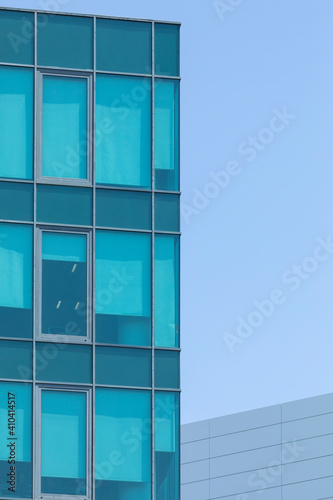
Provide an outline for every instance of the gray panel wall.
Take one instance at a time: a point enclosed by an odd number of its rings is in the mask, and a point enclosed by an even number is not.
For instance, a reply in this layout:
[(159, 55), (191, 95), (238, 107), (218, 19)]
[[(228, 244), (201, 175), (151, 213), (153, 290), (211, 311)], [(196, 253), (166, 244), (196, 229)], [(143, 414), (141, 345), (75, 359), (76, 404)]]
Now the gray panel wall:
[(333, 394), (321, 396), (199, 422), (182, 426), (182, 455), (181, 459), (182, 485), (182, 500), (333, 500)]

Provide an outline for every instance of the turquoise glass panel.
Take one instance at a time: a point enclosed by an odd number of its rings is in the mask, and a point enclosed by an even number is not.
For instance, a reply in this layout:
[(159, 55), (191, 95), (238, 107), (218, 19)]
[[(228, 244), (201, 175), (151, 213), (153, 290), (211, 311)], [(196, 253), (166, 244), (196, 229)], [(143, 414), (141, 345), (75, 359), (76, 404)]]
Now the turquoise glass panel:
[(143, 349), (122, 348), (114, 347), (96, 347), (96, 384), (141, 387), (151, 387), (151, 351)]
[(179, 500), (179, 491), (180, 487), (179, 474), (179, 399), (179, 394), (166, 392), (155, 392), (155, 496), (156, 500)]
[[(0, 475), (1, 479), (0, 484), (0, 498), (32, 498), (32, 388), (30, 384), (26, 384), (10, 382), (0, 382)], [(13, 473), (11, 478), (8, 474)]]
[(155, 23), (155, 72), (157, 75), (170, 76), (179, 76), (179, 26), (170, 24), (161, 24)]
[(172, 235), (155, 235), (155, 334), (155, 346), (166, 347), (179, 347), (179, 237)]
[(5, 182), (0, 182), (0, 219), (16, 220), (29, 221), (33, 221), (33, 184), (25, 184)]
[(149, 193), (130, 191), (120, 191), (108, 189), (96, 189), (96, 225), (104, 227), (139, 229), (151, 229), (151, 194)]
[(163, 79), (156, 79), (155, 82), (155, 188), (160, 190), (179, 191), (179, 81)]
[(26, 225), (10, 224), (0, 224), (0, 279), (1, 283), (0, 290), (0, 314), (1, 336), (6, 337), (32, 338), (32, 302), (33, 288), (32, 279), (33, 251), (33, 234), (32, 227)]
[(34, 16), (32, 13), (22, 12), (17, 12), (1, 10), (0, 13), (0, 62), (3, 62), (19, 64), (34, 64)]
[(138, 77), (132, 77), (101, 75), (97, 75), (96, 118), (96, 183), (133, 187), (151, 188), (151, 80)]
[[(46, 343), (40, 342), (36, 344), (36, 356), (35, 365), (36, 379), (40, 381), (53, 382), (80, 383), (92, 383), (92, 351), (90, 346), (84, 345), (63, 344), (50, 342)], [(72, 328), (75, 329), (75, 324)]]
[(38, 14), (37, 28), (38, 48), (37, 60), (39, 66), (50, 66), (67, 68), (92, 69), (93, 65), (93, 19), (88, 17), (78, 17), (62, 15), (54, 15)]
[(174, 389), (178, 389), (180, 384), (179, 351), (159, 350), (155, 350), (155, 387), (159, 388)]
[(96, 500), (114, 499), (147, 500), (151, 500), (151, 394), (147, 391), (96, 388), (95, 455)]
[(151, 234), (110, 231), (96, 231), (96, 274), (95, 297), (96, 323), (96, 342), (132, 345), (150, 345), (151, 340)]
[(86, 490), (85, 486), (87, 453), (86, 432), (87, 397), (86, 393), (42, 390), (41, 401), (41, 493), (69, 495), (86, 495)]
[(87, 236), (82, 234), (54, 233), (43, 232), (42, 237), (42, 333), (56, 335), (87, 336)]
[(43, 76), (43, 100), (42, 163), (43, 177), (87, 179), (87, 79), (55, 76)]
[(0, 340), (0, 378), (11, 379), (32, 380), (32, 343), (24, 341), (10, 341)]
[(130, 73), (150, 74), (152, 54), (151, 47), (151, 23), (143, 22), (128, 21), (104, 19), (97, 19), (96, 25), (97, 29), (97, 69), (107, 71)]
[(92, 225), (92, 192), (91, 188), (85, 188), (62, 186), (37, 185), (37, 219), (39, 222), (54, 223), (87, 226)]
[(162, 231), (179, 232), (180, 228), (180, 199), (178, 195), (168, 194), (163, 194), (159, 193), (155, 195), (155, 230)]
[(24, 179), (32, 179), (33, 164), (33, 69), (19, 68), (0, 67), (0, 177)]

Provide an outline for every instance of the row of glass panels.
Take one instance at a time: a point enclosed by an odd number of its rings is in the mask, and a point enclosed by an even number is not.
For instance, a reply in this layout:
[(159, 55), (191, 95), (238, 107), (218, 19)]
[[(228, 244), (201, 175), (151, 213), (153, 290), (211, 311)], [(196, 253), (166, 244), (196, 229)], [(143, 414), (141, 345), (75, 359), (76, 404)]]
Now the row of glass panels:
[[(93, 31), (93, 18), (68, 15), (49, 15), (37, 13), (37, 65), (41, 66), (80, 69), (93, 69), (94, 40)], [(152, 74), (152, 23), (114, 19), (96, 18), (96, 70), (143, 74)], [(34, 64), (34, 14), (27, 12), (20, 12), (0, 10), (0, 62), (5, 62), (17, 64)], [(154, 28), (154, 36), (155, 74), (169, 76), (179, 76), (179, 25), (155, 23)]]
[[(38, 72), (38, 117), (37, 152), (38, 178), (49, 180), (65, 179), (82, 183), (92, 183), (92, 144), (95, 144), (95, 177), (98, 184), (150, 189), (152, 184), (152, 104), (152, 82), (150, 78), (98, 74), (96, 82), (96, 127), (93, 131), (92, 102), (92, 77), (85, 75)], [(33, 179), (33, 139), (34, 119), (33, 105), (34, 73), (32, 69), (1, 66), (0, 74), (0, 178)], [(154, 79), (155, 94), (154, 153), (155, 189), (174, 191), (179, 191), (179, 81), (166, 79)]]
[[(44, 386), (37, 386), (36, 431), (37, 442), (36, 457), (32, 457), (32, 388), (30, 384), (0, 382), (0, 397), (2, 404), (0, 410), (0, 497), (19, 498), (32, 498), (32, 471), (34, 463), (36, 479), (37, 495), (80, 495), (87, 498), (91, 485), (91, 446), (95, 445), (95, 465), (94, 472), (96, 500), (104, 500), (104, 498), (146, 500), (151, 499), (151, 468), (152, 446), (151, 393), (146, 391), (100, 388), (95, 389), (95, 442), (91, 437), (91, 406), (89, 389), (79, 388), (69, 389)], [(154, 418), (155, 500), (179, 500), (179, 393), (156, 391), (154, 395)], [(14, 475), (7, 460), (12, 450), (14, 458)], [(10, 480), (16, 485), (10, 491)]]

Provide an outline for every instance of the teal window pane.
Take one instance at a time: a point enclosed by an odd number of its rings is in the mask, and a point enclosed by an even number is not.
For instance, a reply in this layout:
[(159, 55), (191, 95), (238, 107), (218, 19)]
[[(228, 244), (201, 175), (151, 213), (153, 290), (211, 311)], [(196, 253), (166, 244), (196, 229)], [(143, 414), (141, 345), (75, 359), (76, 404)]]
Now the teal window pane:
[(163, 79), (156, 79), (155, 82), (155, 188), (160, 190), (179, 191), (179, 81)]
[(151, 188), (151, 80), (146, 78), (102, 75), (97, 75), (96, 130), (96, 182), (101, 184), (120, 185), (130, 187), (136, 187)]
[(151, 229), (151, 193), (128, 191), (119, 191), (108, 189), (96, 189), (96, 226), (120, 228), (139, 229)]
[(87, 411), (87, 396), (85, 392), (41, 390), (41, 493), (47, 494), (72, 495), (86, 495), (85, 483), (86, 477), (87, 445), (86, 441)]
[(39, 66), (50, 66), (68, 68), (89, 69), (93, 69), (93, 19), (88, 17), (78, 17), (62, 15), (54, 15), (38, 14), (37, 28), (38, 48), (37, 60)]
[(43, 232), (42, 237), (42, 334), (48, 334), (69, 336), (87, 336), (87, 236), (82, 234), (54, 233)]
[(179, 380), (180, 376), (179, 359), (179, 351), (155, 350), (155, 385), (157, 388), (178, 389), (180, 384)]
[(33, 69), (18, 68), (0, 67), (0, 177), (24, 179), (32, 179), (33, 163)]
[(63, 186), (37, 185), (37, 218), (38, 222), (55, 223), (87, 226), (92, 225), (92, 190), (89, 188), (83, 188)]
[(141, 387), (151, 387), (151, 351), (143, 349), (122, 348), (114, 347), (96, 347), (96, 383), (98, 384)]
[(29, 221), (33, 221), (33, 184), (25, 184), (5, 182), (0, 182), (0, 219), (16, 220)]
[(64, 344), (49, 342), (51, 343), (37, 343), (36, 348), (36, 353), (35, 370), (37, 380), (49, 382), (88, 383), (92, 383), (92, 354), (91, 347), (86, 345), (80, 345)]
[(95, 462), (96, 492), (96, 500), (115, 499), (151, 500), (151, 394), (147, 391), (96, 388)]
[(179, 491), (180, 487), (179, 474), (179, 394), (175, 393), (161, 392), (155, 392), (155, 496), (156, 500), (179, 500)]
[(156, 235), (155, 238), (155, 346), (166, 347), (179, 347), (179, 237), (171, 235)]
[[(0, 382), (0, 399), (1, 403), (0, 410), (0, 496), (2, 498), (32, 498), (32, 388), (30, 384), (23, 384), (11, 382)], [(15, 455), (15, 463), (8, 462), (10, 453)], [(7, 476), (11, 472), (15, 472), (15, 477)]]
[(155, 195), (155, 230), (160, 231), (165, 231), (178, 232), (180, 228), (179, 212), (180, 210), (180, 200), (178, 195), (168, 194), (161, 194), (159, 193)]
[(161, 24), (155, 23), (155, 72), (157, 75), (172, 76), (179, 76), (179, 26), (170, 24)]
[(130, 345), (151, 345), (151, 238), (150, 234), (110, 231), (96, 231), (96, 283), (95, 287), (96, 301), (95, 305), (96, 317), (96, 342)]
[(0, 224), (0, 274), (1, 278), (0, 295), (0, 314), (1, 336), (6, 337), (32, 338), (32, 302), (33, 288), (32, 279), (33, 251), (33, 235), (32, 228), (26, 225), (10, 224)]
[(24, 341), (8, 341), (0, 340), (0, 378), (30, 380), (32, 379), (32, 343)]
[(144, 74), (151, 73), (151, 61), (152, 57), (151, 44), (151, 23), (142, 22), (102, 19), (97, 19), (97, 69), (107, 71)]
[(42, 157), (42, 171), (44, 177), (86, 179), (87, 175), (87, 93), (88, 79), (54, 76), (43, 76), (43, 106)]
[(34, 16), (32, 13), (22, 12), (17, 12), (1, 10), (0, 13), (0, 62), (23, 64), (34, 64)]

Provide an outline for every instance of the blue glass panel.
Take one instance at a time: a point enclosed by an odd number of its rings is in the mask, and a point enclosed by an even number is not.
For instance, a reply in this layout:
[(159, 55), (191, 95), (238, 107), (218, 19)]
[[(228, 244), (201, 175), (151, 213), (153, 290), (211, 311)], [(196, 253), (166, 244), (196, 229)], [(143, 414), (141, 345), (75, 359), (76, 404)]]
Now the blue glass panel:
[(19, 64), (34, 64), (34, 16), (32, 13), (22, 12), (17, 12), (1, 10), (0, 13), (0, 61)]
[(155, 238), (155, 345), (166, 347), (179, 347), (179, 237), (171, 235), (156, 235)]
[(8, 341), (0, 340), (0, 378), (30, 380), (32, 379), (32, 343), (24, 341)]
[(155, 350), (155, 385), (157, 388), (178, 389), (180, 383), (179, 379), (180, 375), (179, 358), (179, 351), (159, 350)]
[(160, 190), (179, 191), (179, 82), (165, 79), (156, 79), (155, 82), (155, 188)]
[[(32, 388), (30, 384), (23, 384), (11, 382), (0, 382), (0, 475), (1, 479), (0, 484), (0, 497), (19, 498), (32, 498)], [(11, 472), (12, 476), (8, 476)]]
[(179, 394), (175, 393), (161, 392), (156, 392), (155, 395), (155, 496), (156, 500), (179, 500), (179, 437)]
[(97, 19), (97, 69), (100, 70), (129, 73), (139, 73), (144, 74), (151, 73), (151, 23), (103, 19)]
[(137, 229), (151, 229), (151, 194), (149, 193), (130, 191), (122, 191), (107, 189), (97, 189), (96, 194), (96, 225), (107, 227)]
[(85, 188), (62, 186), (37, 185), (37, 221), (44, 222), (85, 226), (92, 225), (92, 190), (89, 188)]
[(151, 238), (150, 234), (110, 231), (96, 231), (96, 238), (96, 338), (97, 342), (101, 342), (134, 345), (150, 345), (151, 339)]
[(170, 24), (161, 24), (155, 23), (155, 72), (157, 75), (174, 76), (179, 76), (179, 26)]
[(0, 314), (1, 336), (8, 337), (32, 338), (32, 294), (33, 290), (32, 277), (33, 250), (32, 227), (15, 224), (0, 224), (0, 274), (1, 278), (0, 295)]
[(37, 58), (39, 66), (51, 66), (69, 68), (92, 69), (93, 65), (93, 19), (86, 17), (79, 17), (60, 15), (54, 15), (38, 14), (37, 29), (38, 27), (38, 51)]
[(179, 212), (180, 210), (179, 199), (179, 195), (169, 194), (162, 194), (160, 193), (155, 195), (155, 230), (160, 231), (165, 231), (178, 232), (180, 228)]
[(87, 79), (55, 76), (43, 76), (43, 130), (42, 134), (43, 142), (42, 148), (43, 152), (43, 176), (50, 177), (86, 179), (87, 175)]
[(137, 77), (132, 77), (97, 75), (96, 130), (96, 179), (97, 183), (147, 188), (151, 188), (151, 80)]
[(63, 343), (64, 344), (50, 342), (46, 343), (38, 342), (36, 345), (36, 357), (35, 368), (37, 380), (51, 382), (84, 383), (92, 383), (92, 351), (90, 346), (84, 345), (75, 345)]
[(151, 350), (126, 348), (108, 347), (96, 347), (96, 384), (141, 387), (151, 387)]
[(95, 448), (96, 452), (95, 466), (96, 482), (96, 500), (114, 499), (149, 500), (151, 496), (151, 397), (150, 392), (143, 391), (96, 388), (96, 424), (95, 428), (96, 438)]
[(0, 67), (0, 177), (30, 179), (32, 179), (33, 165), (33, 70), (22, 68), (12, 68)]
[(42, 333), (46, 334), (87, 336), (87, 236), (79, 234), (51, 233), (43, 232), (42, 240)]
[(87, 397), (86, 393), (42, 390), (41, 415), (41, 493), (73, 495), (85, 495), (86, 461), (87, 457), (86, 440), (86, 429)]
[(0, 182), (0, 219), (16, 220), (29, 221), (33, 221), (33, 184), (25, 184), (6, 182)]

